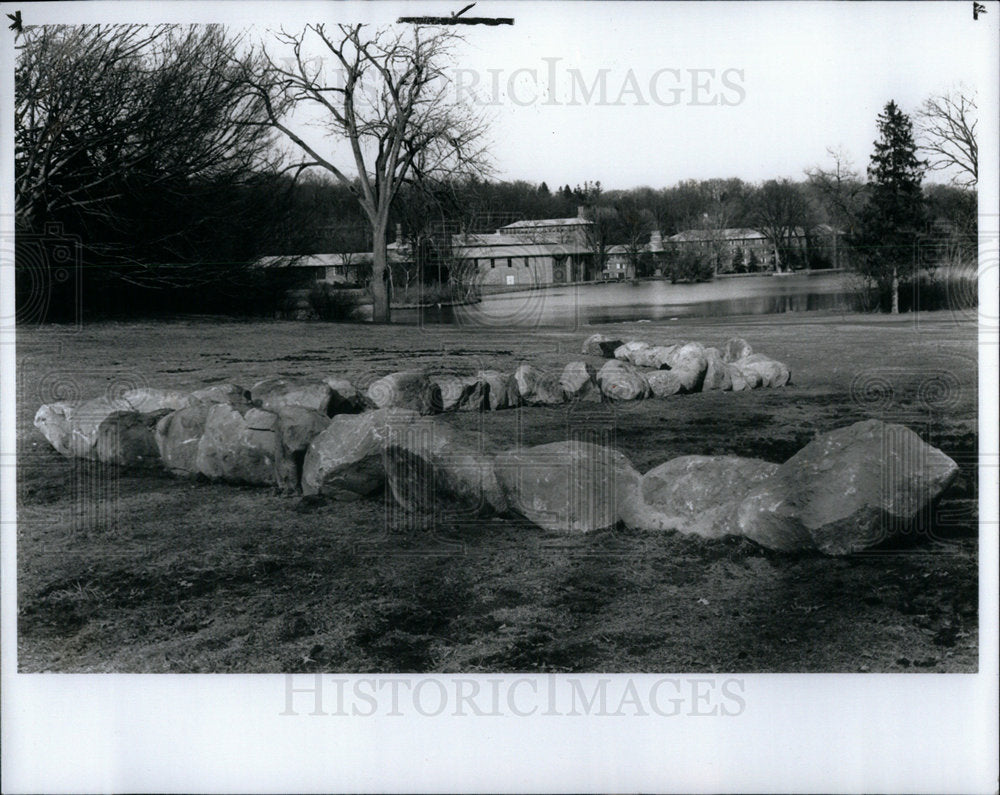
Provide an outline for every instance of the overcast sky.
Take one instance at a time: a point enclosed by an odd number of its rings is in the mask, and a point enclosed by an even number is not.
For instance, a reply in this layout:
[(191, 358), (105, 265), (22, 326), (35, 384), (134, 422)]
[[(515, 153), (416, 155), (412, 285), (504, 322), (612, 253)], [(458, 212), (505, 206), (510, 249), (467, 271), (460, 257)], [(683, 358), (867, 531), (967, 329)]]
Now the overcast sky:
[[(498, 109), (495, 157), (506, 176), (559, 184), (599, 178), (606, 187), (674, 184), (677, 180), (735, 176), (752, 181), (778, 177), (801, 177), (803, 169), (824, 160), (826, 146), (843, 145), (863, 170), (871, 153), (878, 113), (890, 98), (909, 113), (929, 95), (961, 82), (974, 87), (988, 79), (996, 80), (995, 21), (974, 23), (967, 3), (647, 3), (590, 4), (479, 3), (474, 12), (515, 15), (515, 27), (478, 30), (469, 38), (469, 67), (484, 70), (480, 87), (493, 88), (488, 68), (503, 69), (500, 84), (505, 93), (510, 73), (519, 68), (537, 70), (537, 80), (522, 72)], [(584, 95), (571, 70), (576, 69), (587, 87), (606, 69), (607, 101), (574, 105), (546, 105), (550, 63), (556, 67), (557, 100), (567, 101)]]
[[(825, 162), (827, 146), (843, 146), (863, 172), (876, 136), (876, 115), (890, 98), (910, 113), (928, 96), (961, 83), (992, 95), (996, 83), (998, 3), (987, 3), (989, 12), (975, 23), (968, 2), (829, 3), (481, 2), (468, 15), (515, 17), (515, 26), (464, 28), (467, 38), (456, 79), (491, 102), (493, 152), (498, 178), (545, 181), (551, 186), (599, 179), (606, 188), (673, 185), (677, 180), (735, 176), (749, 181), (802, 176), (803, 169)], [(108, 20), (160, 19), (294, 27), (307, 21), (392, 23), (400, 13), (451, 13), (466, 3), (419, 3), (151, 3), (75, 4), (81, 17), (97, 6)], [(35, 4), (25, 9), (26, 23), (64, 4)]]

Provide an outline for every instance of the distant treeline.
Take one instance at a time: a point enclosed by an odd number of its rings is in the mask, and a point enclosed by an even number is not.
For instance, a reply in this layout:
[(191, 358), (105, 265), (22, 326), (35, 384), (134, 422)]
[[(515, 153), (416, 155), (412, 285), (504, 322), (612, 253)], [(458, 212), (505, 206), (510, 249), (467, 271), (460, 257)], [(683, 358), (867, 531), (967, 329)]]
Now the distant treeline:
[[(42, 231), (26, 230), (19, 234), (17, 288), (26, 319), (39, 318), (42, 304), (46, 320), (74, 320), (82, 313), (88, 317), (199, 313), (272, 315), (286, 290), (300, 285), (296, 273), (248, 267), (261, 256), (368, 251), (371, 245), (369, 227), (351, 190), (316, 173), (299, 176), (258, 173), (234, 186), (229, 181), (176, 184), (165, 182), (132, 182), (110, 212), (96, 219), (72, 207), (53, 216)], [(683, 182), (670, 188), (599, 191), (591, 185), (550, 190), (544, 183), (479, 181), (404, 192), (397, 201), (391, 224), (410, 240), (434, 240), (439, 245), (457, 231), (488, 232), (515, 220), (572, 217), (584, 206), (590, 214), (599, 207), (608, 243), (626, 243), (635, 232), (635, 214), (648, 219), (642, 226), (642, 243), (655, 228), (664, 238), (683, 230), (708, 226), (761, 228), (760, 216), (754, 202), (757, 188), (737, 179)], [(976, 226), (975, 192), (942, 185), (925, 186), (930, 217), (974, 239)], [(808, 227), (823, 223), (838, 226), (810, 181), (789, 184), (807, 199), (798, 226)], [(30, 291), (42, 291), (47, 295), (33, 298)]]
[[(298, 277), (293, 271), (268, 271), (251, 267), (261, 256), (370, 251), (371, 229), (352, 187), (288, 162), (278, 151), (265, 107), (241, 82), (247, 65), (232, 58), (242, 44), (221, 26), (121, 26), (27, 27), (19, 43), (15, 82), (16, 285), (19, 321), (73, 321), (85, 317), (193, 313), (271, 314)], [(408, 186), (397, 194), (390, 218), (390, 241), (398, 228), (422, 258), (429, 249), (446, 256), (450, 236), (459, 231), (488, 232), (516, 220), (573, 217), (583, 208), (599, 232), (593, 244), (597, 260), (609, 245), (620, 244), (637, 253), (656, 229), (665, 237), (684, 229), (750, 227), (778, 241), (786, 229), (826, 224), (849, 232), (867, 187), (850, 171), (845, 179), (816, 169), (800, 182), (782, 180), (753, 185), (737, 179), (687, 180), (670, 187), (604, 191), (599, 181), (550, 188), (545, 182), (467, 180)], [(975, 237), (976, 192), (932, 184), (924, 188), (929, 222), (945, 233)]]

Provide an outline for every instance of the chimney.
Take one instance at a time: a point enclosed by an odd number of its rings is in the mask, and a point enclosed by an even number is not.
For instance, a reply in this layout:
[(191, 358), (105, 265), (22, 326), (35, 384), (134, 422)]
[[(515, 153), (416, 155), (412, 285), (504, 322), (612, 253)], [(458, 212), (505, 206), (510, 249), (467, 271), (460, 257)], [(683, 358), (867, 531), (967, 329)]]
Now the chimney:
[(578, 205), (577, 214), (577, 218), (581, 220), (586, 220), (586, 207), (583, 205)]
[(402, 227), (402, 223), (396, 223), (396, 236), (395, 241), (397, 244), (401, 244), (403, 240)]
[(650, 251), (662, 251), (662, 236), (660, 230), (653, 230), (650, 235), (650, 240), (649, 247)]

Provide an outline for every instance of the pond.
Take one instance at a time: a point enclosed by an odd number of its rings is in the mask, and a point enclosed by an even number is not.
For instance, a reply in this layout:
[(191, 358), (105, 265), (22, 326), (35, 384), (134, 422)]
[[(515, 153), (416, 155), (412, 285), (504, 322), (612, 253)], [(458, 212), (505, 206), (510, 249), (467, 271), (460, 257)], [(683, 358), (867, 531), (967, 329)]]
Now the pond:
[(754, 315), (823, 310), (850, 309), (853, 294), (846, 273), (829, 271), (785, 275), (723, 278), (700, 284), (672, 284), (668, 281), (619, 282), (558, 286), (484, 296), (478, 304), (395, 308), (392, 321), (399, 323), (444, 324), (494, 328), (550, 326), (563, 327), (629, 321), (672, 319), (676, 317)]

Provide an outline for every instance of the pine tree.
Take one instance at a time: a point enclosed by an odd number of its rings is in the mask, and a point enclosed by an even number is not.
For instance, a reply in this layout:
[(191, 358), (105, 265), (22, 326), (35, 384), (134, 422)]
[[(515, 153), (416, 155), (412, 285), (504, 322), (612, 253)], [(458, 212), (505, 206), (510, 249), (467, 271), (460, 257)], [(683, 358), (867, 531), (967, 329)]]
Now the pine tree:
[(860, 266), (864, 274), (875, 281), (883, 294), (890, 292), (892, 313), (899, 312), (899, 278), (913, 273), (916, 260), (915, 243), (926, 218), (921, 183), (927, 164), (917, 158), (911, 120), (891, 100), (878, 118), (879, 139), (873, 143), (875, 148), (868, 168), (869, 196), (861, 214), (859, 242), (863, 253)]
[(550, 194), (550, 190), (545, 181), (542, 181), (538, 188), (538, 192), (540, 195), (549, 196)]

